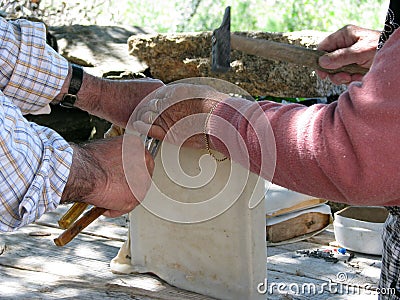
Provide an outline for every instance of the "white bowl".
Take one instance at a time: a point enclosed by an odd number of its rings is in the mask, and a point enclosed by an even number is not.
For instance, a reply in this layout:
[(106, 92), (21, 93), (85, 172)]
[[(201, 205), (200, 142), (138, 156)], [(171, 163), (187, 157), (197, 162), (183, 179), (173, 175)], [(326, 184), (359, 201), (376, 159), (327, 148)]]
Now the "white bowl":
[(376, 255), (382, 255), (382, 234), (384, 223), (388, 215), (388, 211), (383, 207), (350, 206), (334, 214), (334, 220), (333, 224), (336, 241), (343, 247), (350, 250), (362, 253)]

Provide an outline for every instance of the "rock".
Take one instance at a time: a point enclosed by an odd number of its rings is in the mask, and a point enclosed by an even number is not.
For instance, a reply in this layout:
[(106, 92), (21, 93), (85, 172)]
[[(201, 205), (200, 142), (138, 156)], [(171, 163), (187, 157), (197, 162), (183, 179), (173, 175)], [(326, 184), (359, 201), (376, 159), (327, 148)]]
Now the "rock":
[[(267, 95), (279, 97), (321, 97), (338, 95), (344, 91), (346, 87), (334, 85), (328, 81), (321, 80), (311, 68), (266, 59), (246, 54), (236, 51), (231, 51), (231, 70), (223, 74), (211, 72), (211, 32), (203, 32), (201, 33), (166, 34), (137, 35), (128, 39), (129, 53), (133, 56), (147, 64), (153, 77), (158, 78), (167, 83), (185, 78), (196, 77), (213, 77), (222, 79), (236, 84), (254, 96), (263, 96)], [(318, 43), (327, 34), (313, 31), (304, 31), (291, 33), (264, 33), (260, 32), (242, 33), (236, 33), (254, 38), (258, 38), (299, 45), (314, 49)]]
[(105, 73), (113, 71), (125, 71), (138, 72), (143, 70), (147, 67), (135, 58), (128, 54), (127, 40), (131, 35), (147, 33), (138, 27), (124, 26), (104, 26), (92, 25), (88, 26), (78, 25), (72, 25), (70, 26), (50, 26), (49, 30), (57, 39), (60, 54), (70, 61), (85, 67), (85, 70), (96, 76), (101, 76)]

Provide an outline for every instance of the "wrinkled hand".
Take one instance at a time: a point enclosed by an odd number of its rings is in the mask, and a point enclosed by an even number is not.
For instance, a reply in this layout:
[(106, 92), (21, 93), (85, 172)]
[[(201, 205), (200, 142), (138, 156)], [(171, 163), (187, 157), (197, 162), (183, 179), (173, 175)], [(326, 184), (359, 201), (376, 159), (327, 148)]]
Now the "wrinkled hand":
[[(377, 48), (380, 32), (378, 31), (367, 29), (352, 25), (348, 25), (325, 38), (318, 46), (318, 50), (323, 50), (329, 52), (329, 53), (319, 58), (319, 63), (321, 67), (329, 69), (336, 69), (354, 63), (369, 69), (372, 64)], [(359, 74), (353, 74), (343, 73), (331, 74), (321, 71), (317, 71), (318, 75), (324, 80), (327, 76), (334, 84), (348, 84), (353, 81), (357, 81), (362, 79), (363, 75)]]
[(74, 150), (73, 162), (67, 184), (62, 195), (62, 202), (73, 201), (85, 202), (95, 206), (108, 209), (104, 215), (111, 217), (115, 217), (129, 212), (139, 204), (144, 198), (151, 184), (151, 177), (154, 167), (154, 162), (151, 156), (144, 148), (143, 142), (136, 136), (131, 135), (92, 142), (83, 146), (73, 146)]
[(146, 100), (140, 103), (133, 116), (133, 128), (143, 134), (161, 140), (166, 139), (167, 141), (176, 145), (182, 145), (197, 148), (205, 148), (204, 136), (205, 124), (207, 116), (215, 104), (225, 99), (229, 96), (219, 92), (210, 86), (202, 85), (184, 84), (180, 83), (165, 86), (152, 93)]

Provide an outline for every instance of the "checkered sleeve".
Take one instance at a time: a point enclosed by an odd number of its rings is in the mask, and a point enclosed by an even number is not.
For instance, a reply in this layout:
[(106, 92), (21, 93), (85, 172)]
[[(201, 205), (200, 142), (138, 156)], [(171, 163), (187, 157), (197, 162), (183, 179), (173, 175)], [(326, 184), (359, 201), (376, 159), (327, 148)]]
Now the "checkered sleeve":
[(41, 109), (51, 102), (60, 91), (63, 84), (68, 73), (68, 62), (51, 48), (46, 43), (46, 30), (44, 24), (25, 20), (7, 21), (0, 17), (0, 90), (19, 107), (23, 114), (32, 113)]
[(64, 139), (52, 130), (27, 121), (17, 106), (0, 92), (0, 222), (0, 231), (10, 231), (33, 222), (46, 212), (55, 209), (60, 201), (62, 193), (68, 178), (73, 153), (72, 149)]
[(59, 203), (68, 178), (72, 162), (73, 150), (65, 140), (53, 130), (29, 122), (23, 117), (23, 113), (35, 112), (48, 104), (59, 92), (68, 72), (67, 62), (45, 44), (45, 29), (41, 24), (20, 20), (13, 22), (8, 22), (0, 18), (0, 189), (0, 231), (11, 231), (34, 221), (46, 212), (55, 209)]

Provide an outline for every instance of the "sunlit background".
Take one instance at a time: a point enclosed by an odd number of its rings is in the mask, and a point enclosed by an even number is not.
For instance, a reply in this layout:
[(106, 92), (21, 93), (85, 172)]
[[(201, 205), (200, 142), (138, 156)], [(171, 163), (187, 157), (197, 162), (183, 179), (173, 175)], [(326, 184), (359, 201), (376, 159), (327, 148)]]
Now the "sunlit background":
[(51, 26), (75, 24), (122, 25), (140, 26), (148, 31), (161, 32), (207, 31), (217, 28), (221, 21), (225, 7), (229, 5), (232, 7), (232, 31), (259, 31), (282, 32), (306, 30), (334, 31), (347, 24), (354, 24), (369, 28), (381, 30), (384, 20), (389, 1), (377, 0), (302, 0), (233, 0), (229, 1), (201, 0), (128, 0), (61, 1), (57, 0), (22, 0), (8, 1), (1, 0), (0, 9), (3, 16), (14, 17), (32, 14), (42, 19)]

